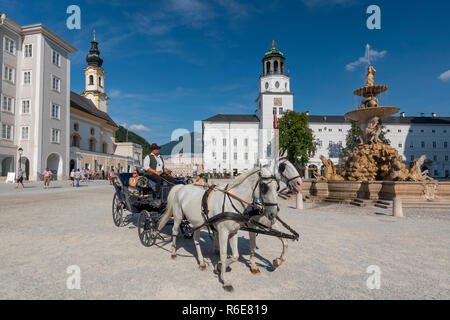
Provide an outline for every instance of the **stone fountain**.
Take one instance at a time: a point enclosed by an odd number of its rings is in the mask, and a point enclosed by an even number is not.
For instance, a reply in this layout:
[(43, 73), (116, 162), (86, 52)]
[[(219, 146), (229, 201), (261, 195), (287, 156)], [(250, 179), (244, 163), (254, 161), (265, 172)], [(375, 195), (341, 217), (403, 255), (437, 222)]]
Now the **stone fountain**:
[[(396, 149), (382, 142), (379, 137), (382, 130), (382, 120), (398, 112), (399, 108), (391, 106), (379, 106), (377, 95), (388, 90), (387, 85), (375, 85), (374, 80), (375, 70), (373, 66), (369, 65), (366, 76), (366, 85), (354, 91), (355, 95), (364, 97), (358, 108), (345, 114), (346, 118), (356, 121), (362, 132), (361, 143), (357, 146), (346, 156), (338, 169), (334, 165), (332, 161), (323, 156), (321, 158), (325, 175), (315, 174), (316, 180), (311, 195), (344, 199), (360, 198), (373, 200), (384, 199), (392, 199), (399, 196), (415, 201), (432, 200), (450, 200), (450, 183), (443, 183), (439, 184), (429, 177), (427, 170), (422, 172), (421, 168), (425, 159), (425, 155), (411, 162), (410, 167), (406, 168), (401, 156)], [(440, 186), (441, 187), (440, 198), (438, 195)]]

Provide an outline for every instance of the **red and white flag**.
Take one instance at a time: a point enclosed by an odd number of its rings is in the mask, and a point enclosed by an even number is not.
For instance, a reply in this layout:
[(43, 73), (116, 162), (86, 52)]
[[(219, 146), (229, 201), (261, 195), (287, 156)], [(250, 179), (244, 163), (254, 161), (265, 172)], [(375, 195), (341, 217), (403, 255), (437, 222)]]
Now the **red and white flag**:
[(274, 124), (274, 129), (278, 129), (278, 123), (277, 114), (275, 110), (273, 114), (274, 115), (273, 126)]

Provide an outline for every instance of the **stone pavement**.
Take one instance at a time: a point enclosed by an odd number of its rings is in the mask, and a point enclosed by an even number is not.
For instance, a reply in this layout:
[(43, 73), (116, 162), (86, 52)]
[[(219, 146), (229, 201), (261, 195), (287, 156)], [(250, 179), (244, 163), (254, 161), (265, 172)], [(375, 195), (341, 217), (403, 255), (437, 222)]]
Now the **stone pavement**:
[[(450, 211), (423, 211), (405, 210), (405, 218), (395, 218), (389, 215), (391, 211), (372, 207), (362, 208), (332, 204), (308, 204), (308, 209), (301, 211), (293, 209), (294, 201), (282, 201), (281, 217), (300, 233), (300, 242), (289, 242), (288, 260), (275, 271), (270, 262), (281, 253), (281, 244), (278, 239), (262, 235), (257, 237), (257, 262), (262, 272), (257, 275), (251, 274), (248, 267), (249, 249), (248, 233), (241, 232), (239, 240), (240, 260), (231, 266), (231, 278), (236, 291), (229, 293), (224, 291), (213, 269), (213, 264), (218, 262), (206, 231), (202, 233), (202, 249), (208, 264), (206, 271), (198, 270), (193, 240), (178, 238), (178, 259), (170, 259), (170, 244), (161, 242), (150, 248), (143, 247), (138, 240), (135, 215), (131, 223), (121, 229), (113, 225), (111, 214), (113, 189), (106, 181), (90, 183), (88, 187), (70, 188), (67, 181), (54, 183), (56, 188), (45, 190), (38, 183), (28, 190), (12, 190), (0, 185), (0, 299), (450, 299)], [(67, 267), (78, 265), (81, 271), (81, 289), (67, 290)], [(380, 271), (380, 289), (368, 289), (367, 280), (372, 274), (366, 273), (368, 266), (377, 266)]]

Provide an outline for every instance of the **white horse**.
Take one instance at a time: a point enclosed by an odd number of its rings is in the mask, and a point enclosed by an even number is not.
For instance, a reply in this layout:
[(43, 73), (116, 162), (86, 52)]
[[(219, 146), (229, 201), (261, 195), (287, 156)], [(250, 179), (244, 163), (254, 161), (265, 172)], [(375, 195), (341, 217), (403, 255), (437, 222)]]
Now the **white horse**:
[[(280, 158), (275, 164), (275, 175), (277, 179), (289, 188), (291, 192), (297, 193), (301, 191), (300, 190), (302, 184), (302, 180), (297, 170), (293, 164), (286, 158)], [(256, 264), (254, 259), (256, 247), (256, 234), (252, 232), (249, 232), (250, 246), (250, 269), (253, 274), (261, 273)], [(283, 238), (279, 238), (283, 245), (283, 249), (280, 257), (273, 260), (273, 264), (274, 268), (279, 267), (282, 263), (286, 261), (287, 255), (288, 243), (287, 239)], [(278, 220), (272, 224), (272, 228), (276, 230), (281, 230), (281, 225)], [(261, 217), (258, 222), (269, 226), (269, 222), (265, 217)], [(215, 248), (217, 248), (217, 245), (215, 241)]]
[[(232, 212), (241, 214), (253, 200), (255, 196), (259, 198), (264, 207), (264, 214), (258, 215), (261, 220), (264, 216), (269, 223), (273, 222), (279, 211), (278, 202), (278, 183), (274, 175), (265, 167), (253, 169), (237, 177), (225, 190), (215, 189), (210, 194), (207, 201), (208, 213), (208, 219), (224, 212)], [(172, 258), (176, 258), (176, 240), (179, 226), (184, 216), (190, 222), (194, 229), (203, 225), (205, 221), (201, 211), (202, 205), (202, 200), (205, 190), (194, 185), (187, 185), (182, 187), (174, 186), (169, 195), (167, 208), (158, 225), (158, 230), (161, 230), (173, 214), (174, 222), (172, 234)], [(220, 251), (220, 267), (216, 265), (216, 270), (220, 271), (225, 290), (232, 292), (233, 288), (227, 274), (227, 267), (239, 259), (237, 233), (244, 222), (227, 219), (213, 223), (214, 228), (217, 232)], [(194, 232), (194, 243), (196, 248), (200, 269), (204, 270), (206, 266), (201, 250), (199, 241), (200, 237), (200, 228)], [(232, 257), (227, 260), (227, 251), (228, 239), (232, 250)]]

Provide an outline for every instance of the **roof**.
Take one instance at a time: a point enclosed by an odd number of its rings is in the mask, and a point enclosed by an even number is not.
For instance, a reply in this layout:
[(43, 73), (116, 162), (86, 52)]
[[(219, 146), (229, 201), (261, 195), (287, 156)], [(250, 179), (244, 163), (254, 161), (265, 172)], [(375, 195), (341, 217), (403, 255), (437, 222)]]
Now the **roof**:
[(70, 106), (74, 108), (82, 111), (104, 120), (109, 124), (115, 127), (119, 126), (112, 120), (108, 114), (102, 111), (98, 110), (92, 101), (84, 97), (79, 95), (71, 90), (70, 97)]
[(214, 116), (204, 120), (202, 121), (226, 122), (259, 122), (259, 120), (256, 115), (252, 114), (218, 114)]
[[(392, 116), (382, 120), (382, 123), (389, 124), (445, 124), (450, 125), (450, 117), (412, 117)], [(308, 115), (308, 122), (316, 122), (339, 123), (351, 123), (351, 120), (344, 117), (345, 116), (325, 115)]]

